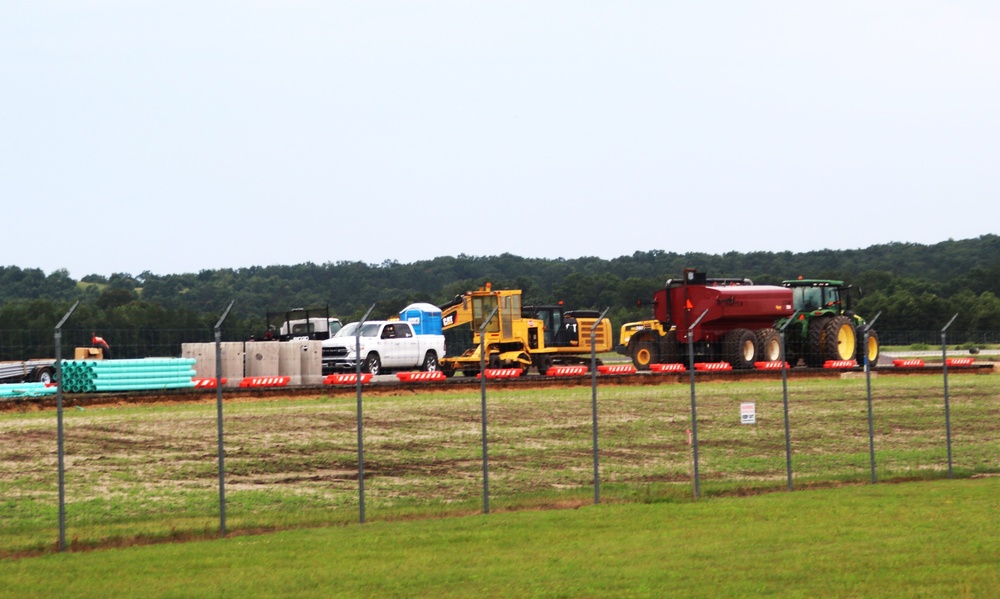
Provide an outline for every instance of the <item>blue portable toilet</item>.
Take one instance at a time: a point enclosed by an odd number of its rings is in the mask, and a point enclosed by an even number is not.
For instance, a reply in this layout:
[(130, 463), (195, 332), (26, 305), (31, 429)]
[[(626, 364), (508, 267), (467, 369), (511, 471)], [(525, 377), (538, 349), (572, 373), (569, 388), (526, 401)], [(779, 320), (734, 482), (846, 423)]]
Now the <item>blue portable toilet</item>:
[(409, 322), (417, 335), (442, 335), (442, 312), (438, 307), (428, 303), (415, 303), (408, 306), (398, 313), (401, 321)]

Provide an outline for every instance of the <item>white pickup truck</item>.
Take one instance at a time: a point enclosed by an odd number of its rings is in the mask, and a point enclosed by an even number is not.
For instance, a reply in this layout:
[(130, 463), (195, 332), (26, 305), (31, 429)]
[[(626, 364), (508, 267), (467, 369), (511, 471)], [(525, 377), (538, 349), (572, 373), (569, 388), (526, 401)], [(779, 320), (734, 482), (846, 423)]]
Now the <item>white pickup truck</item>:
[[(361, 326), (360, 339), (360, 357), (363, 371), (376, 375), (392, 370), (412, 370), (418, 368), (425, 371), (435, 371), (439, 369), (439, 358), (445, 354), (445, 340), (442, 334), (416, 334), (411, 324), (405, 321), (368, 321)], [(355, 370), (359, 359), (359, 355), (356, 351), (356, 322), (347, 325), (332, 338), (322, 341), (322, 366), (324, 374)]]

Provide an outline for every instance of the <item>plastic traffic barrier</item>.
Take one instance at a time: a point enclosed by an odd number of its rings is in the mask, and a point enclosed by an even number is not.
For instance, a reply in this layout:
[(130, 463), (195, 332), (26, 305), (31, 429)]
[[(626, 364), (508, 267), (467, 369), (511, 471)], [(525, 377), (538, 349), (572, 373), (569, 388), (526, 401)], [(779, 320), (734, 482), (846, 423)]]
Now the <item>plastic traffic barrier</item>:
[(588, 370), (587, 366), (581, 365), (575, 365), (571, 366), (553, 366), (548, 369), (545, 376), (577, 376), (586, 374)]
[(715, 362), (713, 363), (695, 363), (694, 365), (696, 370), (705, 371), (727, 371), (732, 370), (732, 365), (727, 362)]
[(775, 361), (760, 361), (754, 363), (755, 368), (761, 370), (780, 370), (784, 367), (788, 367), (787, 362)]
[[(520, 368), (488, 368), (484, 371), (487, 379), (510, 378), (514, 378), (519, 377), (523, 374), (524, 370)], [(481, 374), (477, 374), (477, 378), (480, 378)]]
[(598, 371), (602, 374), (622, 375), (625, 374), (636, 374), (636, 368), (631, 364), (625, 364), (621, 365), (602, 365), (598, 366)]
[(275, 377), (244, 377), (239, 386), (239, 387), (244, 388), (271, 387), (286, 387), (290, 381), (291, 376), (277, 376)]
[(662, 373), (668, 373), (683, 372), (687, 370), (685, 365), (681, 363), (671, 363), (667, 364), (651, 364), (649, 369), (653, 372)]
[(896, 367), (906, 368), (910, 368), (925, 367), (925, 362), (921, 359), (895, 359), (892, 364)]
[(854, 360), (827, 360), (824, 364), (823, 368), (832, 369), (849, 369), (857, 367), (857, 362)]
[[(323, 384), (330, 385), (357, 385), (357, 377), (356, 373), (344, 373), (342, 374), (331, 374), (326, 376), (323, 380)], [(361, 383), (365, 384), (370, 382), (372, 378), (372, 373), (361, 373)]]
[[(196, 388), (217, 388), (217, 383), (216, 378), (193, 378), (192, 381)], [(222, 379), (222, 383), (224, 386), (227, 382), (227, 380), (224, 376)]]
[(429, 372), (400, 372), (395, 374), (400, 381), (407, 382), (421, 382), (442, 381), (447, 379), (446, 375), (441, 371), (433, 371)]
[(969, 357), (967, 358), (950, 358), (946, 359), (947, 366), (957, 366), (955, 367), (972, 366), (974, 363), (974, 358)]

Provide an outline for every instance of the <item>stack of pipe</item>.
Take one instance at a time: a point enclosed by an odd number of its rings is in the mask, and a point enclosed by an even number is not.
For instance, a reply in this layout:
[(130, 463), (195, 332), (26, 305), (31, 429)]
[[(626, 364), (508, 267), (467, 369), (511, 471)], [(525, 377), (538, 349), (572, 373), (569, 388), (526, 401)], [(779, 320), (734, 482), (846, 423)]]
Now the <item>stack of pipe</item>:
[(72, 393), (111, 391), (150, 390), (195, 387), (192, 378), (196, 375), (193, 366), (196, 360), (181, 358), (146, 358), (148, 359), (67, 361), (62, 365), (63, 390)]
[(0, 398), (23, 397), (30, 397), (54, 394), (58, 391), (54, 385), (48, 386), (44, 383), (26, 383), (4, 384), (0, 385)]

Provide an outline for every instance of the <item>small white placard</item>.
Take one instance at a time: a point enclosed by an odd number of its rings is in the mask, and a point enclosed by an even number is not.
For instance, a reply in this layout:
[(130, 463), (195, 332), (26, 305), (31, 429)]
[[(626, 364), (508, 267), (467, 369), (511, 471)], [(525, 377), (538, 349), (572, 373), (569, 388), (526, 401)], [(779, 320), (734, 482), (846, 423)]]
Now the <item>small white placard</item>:
[(755, 402), (744, 402), (740, 404), (741, 424), (755, 424), (756, 420), (755, 407)]

